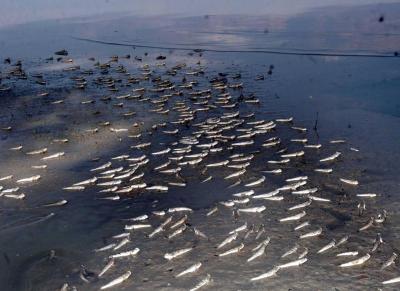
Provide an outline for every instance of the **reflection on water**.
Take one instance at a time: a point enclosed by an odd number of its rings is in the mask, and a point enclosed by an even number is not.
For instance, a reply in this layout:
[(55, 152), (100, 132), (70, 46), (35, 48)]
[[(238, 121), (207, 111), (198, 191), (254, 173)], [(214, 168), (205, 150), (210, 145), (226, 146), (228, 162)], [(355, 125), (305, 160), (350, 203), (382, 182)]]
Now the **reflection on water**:
[[(230, 209), (221, 208), (218, 214), (208, 219), (205, 214), (219, 201), (230, 199), (232, 194), (246, 189), (242, 186), (227, 188), (230, 183), (219, 179), (233, 172), (229, 170), (210, 172), (218, 178), (201, 184), (198, 167), (185, 169), (187, 188), (175, 188), (167, 194), (145, 194), (114, 201), (101, 200), (96, 187), (83, 192), (64, 192), (61, 188), (91, 177), (89, 170), (127, 151), (135, 157), (141, 153), (129, 148), (135, 141), (123, 134), (116, 134), (98, 124), (109, 120), (114, 128), (129, 128), (135, 122), (141, 124), (140, 131), (145, 132), (155, 123), (172, 120), (176, 117), (148, 113), (148, 106), (141, 102), (124, 102), (123, 108), (115, 105), (121, 101), (114, 98), (132, 90), (122, 81), (115, 86), (121, 90), (115, 93), (94, 81), (102, 74), (97, 70), (94, 75), (87, 75), (88, 85), (84, 91), (73, 89), (75, 73), (62, 70), (77, 64), (83, 70), (93, 69), (92, 56), (104, 63), (113, 55), (121, 56), (117, 64), (112, 64), (110, 74), (117, 79), (125, 80), (127, 76), (114, 70), (121, 64), (134, 76), (140, 75), (139, 66), (149, 62), (155, 76), (162, 75), (170, 67), (183, 62), (188, 65), (186, 72), (198, 67), (197, 62), (204, 68), (205, 75), (185, 77), (199, 81), (198, 89), (208, 88), (210, 79), (219, 73), (240, 74), (245, 97), (253, 94), (261, 100), (261, 105), (241, 105), (240, 110), (254, 111), (258, 119), (272, 120), (281, 117), (294, 116), (296, 125), (308, 127), (310, 143), (324, 143), (323, 152), (307, 155), (307, 163), (297, 162), (294, 168), (285, 169), (291, 175), (269, 176), (264, 186), (255, 189), (259, 193), (271, 191), (283, 184), (285, 177), (308, 174), (312, 184), (322, 189), (322, 193), (334, 201), (346, 193), (355, 194), (353, 188), (338, 186), (337, 177), (360, 178), (360, 192), (378, 192), (384, 196), (367, 203), (367, 216), (359, 218), (355, 215), (357, 201), (351, 198), (333, 206), (314, 205), (307, 210), (312, 225), (325, 224), (327, 229), (322, 238), (302, 243), (302, 247), (310, 248), (309, 261), (301, 269), (283, 272), (276, 278), (266, 283), (272, 289), (297, 287), (302, 290), (321, 289), (326, 283), (341, 290), (379, 288), (382, 280), (399, 275), (397, 266), (380, 273), (379, 266), (393, 250), (398, 252), (399, 220), (397, 190), (400, 177), (398, 172), (400, 132), (398, 128), (400, 115), (398, 59), (307, 56), (209, 52), (197, 53), (185, 51), (111, 46), (75, 40), (72, 36), (115, 42), (162, 46), (208, 48), (228, 50), (260, 50), (268, 48), (293, 52), (334, 52), (380, 54), (393, 54), (399, 47), (398, 23), (399, 5), (385, 6), (367, 6), (354, 10), (343, 8), (321, 9), (288, 17), (211, 16), (207, 17), (126, 17), (116, 20), (80, 20), (38, 23), (0, 31), (2, 58), (20, 59), (29, 75), (42, 73), (49, 84), (41, 86), (31, 79), (25, 81), (6, 77), (11, 66), (2, 63), (2, 85), (11, 87), (11, 92), (1, 93), (0, 127), (13, 126), (12, 132), (1, 131), (0, 151), (2, 158), (1, 177), (11, 174), (18, 178), (27, 177), (33, 172), (31, 166), (38, 165), (38, 159), (7, 150), (22, 143), (25, 151), (48, 147), (51, 153), (65, 151), (65, 158), (48, 162), (49, 168), (40, 172), (42, 176), (40, 183), (22, 188), (27, 198), (19, 202), (1, 197), (1, 241), (3, 256), (0, 275), (2, 290), (56, 290), (65, 282), (78, 286), (78, 290), (96, 290), (110, 278), (85, 284), (80, 277), (83, 265), (90, 272), (99, 272), (106, 262), (107, 255), (92, 252), (112, 242), (110, 237), (123, 231), (124, 219), (176, 206), (187, 206), (195, 209), (188, 222), (208, 235), (210, 240), (201, 240), (189, 232), (171, 241), (161, 236), (151, 241), (145, 237), (147, 230), (136, 233), (132, 239), (142, 251), (140, 257), (118, 264), (112, 271), (114, 277), (129, 269), (133, 270), (133, 280), (126, 285), (139, 290), (190, 288), (209, 271), (215, 279), (210, 288), (233, 290), (240, 289), (262, 289), (264, 285), (249, 283), (248, 279), (269, 270), (280, 258), (281, 253), (294, 245), (298, 238), (291, 225), (283, 226), (275, 220), (286, 215), (287, 204), (271, 201), (266, 212), (258, 215), (240, 215), (234, 220)], [(246, 220), (249, 225), (269, 224), (266, 234), (272, 238), (264, 260), (242, 267), (236, 263), (249, 257), (247, 248), (239, 257), (215, 258), (215, 246), (234, 228), (242, 225)], [(386, 242), (364, 269), (338, 270), (337, 265), (344, 261), (328, 256), (318, 257), (315, 253), (315, 245), (321, 246), (346, 234), (350, 230), (354, 233), (346, 249), (362, 251), (372, 244), (376, 231), (380, 231)], [(335, 167), (335, 175), (322, 178), (311, 172), (320, 155), (342, 150), (346, 156)], [(365, 234), (353, 231), (383, 208), (388, 209), (389, 219), (385, 225)], [(250, 181), (266, 168), (267, 160), (276, 157), (272, 151), (257, 157), (243, 180)], [(199, 259), (207, 267), (199, 273), (176, 283), (172, 275)], [(162, 257), (165, 252), (193, 245), (197, 248), (182, 261), (165, 263)], [(66, 48), (74, 60), (71, 64), (44, 60), (54, 52)], [(290, 152), (296, 151), (289, 141), (296, 135), (283, 125), (277, 131)], [(150, 138), (155, 144), (170, 142), (157, 131)], [(68, 199), (68, 205), (48, 209), (42, 205)], [(166, 68), (158, 66), (155, 57), (166, 54)], [(331, 139), (345, 139), (347, 144), (329, 145)], [(155, 227), (164, 219), (152, 216), (149, 222)], [(54, 143), (53, 138), (69, 138), (68, 144)], [(168, 77), (178, 83), (182, 82), (183, 74)], [(386, 14), (384, 24), (376, 20), (382, 11)], [(157, 182), (163, 182), (155, 173), (145, 172)], [(0, 185), (8, 188), (14, 186), (12, 181), (2, 181)], [(94, 135), (84, 131), (97, 127), (100, 131)], [(245, 241), (246, 247), (254, 243), (254, 236)], [(100, 101), (105, 96), (113, 97), (111, 102)], [(132, 111), (137, 114), (131, 117), (120, 115)], [(49, 96), (36, 96), (43, 91), (50, 91)], [(300, 201), (288, 197), (291, 206)], [(216, 155), (209, 158), (217, 162), (222, 156)], [(139, 131), (133, 128), (128, 133), (135, 136)], [(262, 75), (265, 80), (255, 81), (256, 75)], [(96, 102), (82, 105), (80, 101), (91, 100)], [(357, 147), (361, 152), (350, 151), (349, 147)], [(318, 131), (313, 130), (318, 115)], [(54, 217), (41, 221), (51, 213), (55, 213)], [(143, 58), (142, 62), (135, 60), (134, 55)], [(149, 97), (157, 98), (158, 94), (152, 92)], [(58, 100), (65, 100), (60, 104), (51, 104)], [(239, 94), (233, 90), (232, 94), (236, 99)], [(132, 55), (130, 59), (121, 58), (128, 54)], [(151, 81), (142, 86), (152, 87)]]
[[(193, 1), (188, 6), (186, 0), (174, 0), (170, 1), (158, 0), (149, 1), (145, 0), (137, 0), (133, 2), (129, 0), (85, 0), (87, 1), (73, 0), (68, 1), (56, 0), (51, 1), (45, 0), (37, 0), (34, 2), (27, 0), (21, 0), (17, 1), (9, 0), (2, 0), (2, 11), (6, 11), (0, 20), (0, 27), (23, 23), (53, 19), (61, 20), (76, 17), (97, 17), (114, 17), (123, 14), (129, 14), (146, 16), (159, 15), (183, 15), (187, 16), (210, 15), (234, 15), (238, 14), (257, 15), (291, 15), (303, 12), (316, 7), (321, 7), (361, 5), (381, 3), (387, 3), (396, 2), (396, 0), (380, 0), (379, 2), (375, 0), (326, 0), (322, 1), (316, 0), (295, 1), (285, 0), (278, 1), (270, 0), (254, 0), (248, 5), (244, 5), (241, 0), (227, 0), (215, 1), (211, 0)], [(381, 13), (386, 11), (378, 7), (377, 12)]]
[[(374, 54), (382, 54), (392, 56), (399, 50), (399, 29), (398, 18), (400, 7), (396, 4), (373, 6), (359, 6), (355, 9), (343, 7), (330, 7), (326, 9), (315, 9), (305, 13), (288, 16), (231, 16), (217, 15), (189, 17), (178, 17), (158, 16), (148, 17), (130, 16), (118, 18), (92, 18), (58, 22), (50, 21), (34, 23), (28, 26), (11, 28), (2, 31), (1, 50), (17, 57), (30, 55), (37, 57), (53, 53), (48, 46), (48, 39), (53, 40), (59, 47), (65, 44), (71, 49), (74, 44), (80, 51), (84, 44), (72, 40), (67, 37), (77, 37), (126, 44), (156, 46), (176, 48), (190, 48), (224, 50), (253, 50), (257, 51), (270, 50), (285, 52), (309, 53)], [(39, 31), (43, 36), (39, 39), (30, 37)], [(378, 21), (383, 12), (385, 16), (383, 23)], [(29, 50), (30, 46), (35, 46), (36, 50)]]

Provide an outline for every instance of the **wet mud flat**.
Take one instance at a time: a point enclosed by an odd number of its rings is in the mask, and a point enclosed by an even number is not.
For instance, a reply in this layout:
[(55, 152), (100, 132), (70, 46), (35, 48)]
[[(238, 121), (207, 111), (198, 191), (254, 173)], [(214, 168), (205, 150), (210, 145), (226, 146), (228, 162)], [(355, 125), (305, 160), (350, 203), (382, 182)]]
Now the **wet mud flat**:
[[(1, 158), (2, 167), (0, 172), (2, 191), (1, 203), (3, 259), (1, 263), (1, 280), (4, 290), (57, 290), (68, 284), (65, 290), (97, 290), (129, 271), (131, 276), (115, 286), (114, 290), (188, 290), (203, 282), (203, 289), (220, 290), (267, 289), (396, 290), (396, 285), (384, 286), (381, 282), (399, 276), (397, 263), (380, 270), (398, 250), (398, 217), (396, 191), (398, 176), (395, 165), (399, 155), (393, 131), (381, 127), (392, 127), (398, 123), (395, 113), (381, 115), (369, 111), (370, 103), (356, 99), (351, 91), (354, 83), (339, 74), (343, 68), (354, 74), (360, 73), (359, 67), (382, 69), (392, 66), (388, 62), (365, 61), (342, 58), (327, 73), (323, 70), (331, 60), (228, 54), (217, 54), (198, 51), (184, 52), (108, 46), (89, 44), (90, 49), (63, 56), (53, 55), (53, 60), (23, 60), (20, 67), (14, 58), (2, 66)], [(314, 75), (308, 68), (337, 80), (323, 85), (303, 81)], [(113, 255), (130, 251), (134, 254), (114, 259), (111, 267), (99, 277)], [(198, 270), (176, 278), (179, 273), (199, 262)], [(353, 268), (339, 266), (359, 258), (366, 260)], [(187, 249), (184, 254), (168, 260), (164, 255)], [(251, 280), (279, 266), (279, 270), (259, 280)], [(360, 78), (355, 82), (359, 89), (370, 81)], [(246, 262), (260, 249), (265, 250), (253, 260)], [(380, 136), (374, 141), (367, 135), (368, 131)], [(349, 128), (349, 120), (353, 127), (368, 129), (360, 132)], [(380, 91), (392, 96), (384, 83)], [(89, 52), (100, 50), (93, 61)], [(299, 69), (307, 72), (303, 78), (298, 78)], [(395, 79), (398, 72), (393, 69), (389, 79)], [(367, 119), (380, 122), (374, 128)], [(229, 236), (231, 241), (217, 248)], [(320, 114), (315, 131), (316, 111)]]
[[(200, 56), (191, 56), (193, 65), (176, 65), (174, 74), (168, 65), (156, 60), (153, 66), (133, 65), (122, 59), (107, 61), (107, 73), (99, 68), (83, 80), (76, 77), (82, 72), (65, 65), (63, 78), (73, 79), (70, 92), (54, 92), (50, 85), (48, 95), (37, 97), (44, 92), (41, 86), (35, 85), (34, 99), (24, 96), (8, 100), (25, 106), (41, 117), (35, 122), (26, 122), (25, 112), (16, 111), (6, 138), (2, 149), (10, 153), (4, 162), (14, 166), (12, 171), (2, 173), (2, 177), (12, 174), (12, 178), (3, 181), (4, 189), (12, 189), (20, 177), (39, 174), (40, 181), (23, 184), (17, 193), (24, 192), (25, 199), (4, 198), (4, 214), (9, 216), (10, 224), (3, 227), (3, 232), (18, 236), (22, 233), (28, 236), (20, 242), (34, 242), (39, 232), (49, 247), (49, 237), (53, 247), (33, 255), (26, 248), (18, 265), (14, 257), (8, 258), (10, 287), (23, 290), (41, 288), (48, 290), (59, 288), (64, 282), (79, 289), (95, 290), (130, 269), (133, 277), (115, 288), (186, 290), (210, 275), (209, 288), (221, 289), (252, 288), (322, 288), (319, 276), (330, 275), (333, 287), (362, 289), (381, 286), (381, 281), (396, 274), (395, 268), (377, 270), (395, 250), (388, 243), (380, 243), (379, 233), (384, 232), (384, 224), (377, 222), (384, 215), (375, 198), (358, 198), (356, 193), (377, 193), (380, 189), (363, 185), (363, 173), (357, 169), (358, 148), (344, 140), (331, 140), (321, 146), (315, 134), (286, 113), (271, 113), (268, 119), (259, 117), (261, 100), (247, 92), (245, 83), (235, 74), (208, 72), (196, 61)], [(337, 266), (349, 260), (337, 257), (338, 252), (357, 251), (362, 256), (373, 251), (372, 258), (362, 267), (343, 269)], [(279, 270), (276, 275), (258, 282), (249, 280), (287, 262), (295, 261), (304, 251), (307, 261), (297, 267)], [(134, 256), (115, 258), (115, 265), (100, 278), (96, 277), (113, 253), (128, 251), (134, 248), (141, 250)], [(201, 268), (195, 273), (182, 278), (175, 278), (176, 273), (197, 262), (201, 262)], [(268, 239), (265, 252), (252, 262), (246, 262), (256, 246)], [(345, 244), (319, 255), (317, 251), (332, 241), (338, 241), (349, 236)], [(186, 248), (192, 249), (186, 254), (170, 261), (164, 258), (165, 253)], [(144, 78), (128, 86), (131, 77), (120, 66), (132, 66), (134, 74)], [(46, 169), (31, 169), (55, 153), (65, 153), (49, 161)], [(238, 234), (235, 239), (222, 248), (215, 248), (233, 231)], [(309, 239), (299, 239), (300, 235), (320, 229), (320, 233)], [(128, 219), (148, 214), (145, 223), (134, 223)], [(241, 250), (229, 256), (218, 256), (238, 245)], [(171, 220), (160, 232), (149, 237), (154, 230), (166, 220)], [(96, 85), (103, 75), (111, 75), (105, 85)], [(33, 132), (30, 143), (25, 144), (24, 132)], [(288, 222), (278, 221), (293, 214), (301, 216)], [(84, 89), (73, 88), (77, 82), (88, 82)], [(317, 173), (315, 168), (332, 169), (332, 173)], [(72, 185), (85, 185), (71, 191), (61, 190)], [(293, 246), (297, 247), (295, 253), (280, 257)], [(361, 181), (358, 187), (339, 180)], [(137, 230), (128, 229), (131, 223), (144, 227)], [(181, 233), (169, 238), (176, 229), (183, 226)], [(305, 221), (309, 223), (299, 230), (293, 229)], [(375, 220), (367, 229), (360, 231), (371, 219)], [(305, 205), (295, 210), (287, 210), (300, 203)], [(252, 198), (281, 189), (262, 198)], [(307, 182), (299, 186), (293, 185), (303, 180)], [(53, 125), (54, 116), (61, 121)], [(118, 243), (130, 237), (121, 247)], [(177, 170), (163, 173), (165, 169)], [(340, 156), (331, 158), (338, 151)], [(195, 229), (206, 236), (196, 234)]]

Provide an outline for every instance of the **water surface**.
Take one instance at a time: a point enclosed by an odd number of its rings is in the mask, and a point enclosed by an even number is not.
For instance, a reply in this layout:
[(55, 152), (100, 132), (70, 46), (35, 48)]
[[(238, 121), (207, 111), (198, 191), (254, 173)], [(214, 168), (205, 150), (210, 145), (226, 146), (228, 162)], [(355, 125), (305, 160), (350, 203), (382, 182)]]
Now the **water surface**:
[[(134, 75), (141, 74), (139, 67), (148, 62), (157, 75), (166, 72), (155, 59), (159, 54), (166, 55), (166, 68), (185, 62), (189, 71), (200, 63), (206, 75), (193, 78), (199, 81), (199, 88), (207, 88), (209, 79), (219, 73), (242, 74), (243, 95), (255, 94), (261, 101), (260, 105), (240, 108), (266, 120), (294, 116), (297, 125), (308, 127), (308, 139), (326, 145), (324, 155), (336, 150), (346, 152), (346, 158), (335, 168), (339, 176), (359, 178), (362, 192), (379, 192), (379, 199), (368, 202), (368, 215), (374, 215), (383, 208), (389, 212), (389, 218), (385, 226), (365, 234), (355, 234), (351, 247), (358, 248), (372, 243), (376, 231), (381, 232), (386, 243), (367, 267), (346, 272), (337, 269), (338, 262), (327, 256), (320, 259), (314, 254), (309, 256), (311, 263), (298, 270), (291, 270), (266, 283), (271, 289), (294, 288), (298, 290), (323, 289), (327, 283), (332, 290), (365, 289), (381, 288), (380, 281), (400, 274), (397, 266), (380, 273), (379, 266), (394, 250), (398, 251), (399, 227), (398, 197), (400, 150), (399, 120), (400, 116), (400, 82), (399, 59), (393, 56), (400, 46), (399, 23), (400, 6), (396, 4), (371, 5), (318, 8), (291, 15), (271, 15), (149, 16), (99, 17), (50, 20), (3, 28), (0, 32), (0, 58), (10, 57), (13, 63), (20, 59), (27, 74), (43, 73), (47, 86), (37, 85), (32, 78), (25, 80), (3, 77), (1, 85), (12, 87), (10, 91), (0, 93), (1, 106), (0, 119), (2, 127), (13, 126), (12, 131), (1, 131), (1, 177), (12, 174), (19, 178), (41, 172), (41, 182), (22, 189), (27, 197), (20, 202), (1, 197), (1, 240), (3, 256), (0, 279), (2, 290), (54, 290), (66, 282), (76, 285), (79, 290), (97, 290), (105, 281), (86, 284), (79, 277), (80, 264), (97, 273), (107, 260), (103, 254), (94, 254), (92, 250), (110, 242), (110, 237), (123, 231), (124, 219), (157, 210), (183, 205), (195, 209), (190, 222), (213, 238), (209, 243), (185, 236), (171, 242), (162, 238), (149, 241), (141, 232), (135, 239), (136, 245), (145, 251), (143, 256), (119, 265), (113, 272), (118, 275), (131, 267), (135, 278), (123, 288), (137, 290), (190, 288), (207, 272), (213, 274), (214, 281), (210, 288), (230, 290), (249, 289), (262, 290), (265, 285), (249, 283), (249, 278), (269, 269), (278, 259), (279, 252), (292, 246), (296, 239), (290, 227), (283, 227), (274, 220), (285, 212), (285, 205), (269, 205), (268, 213), (257, 216), (242, 216), (233, 221), (231, 210), (223, 210), (214, 218), (205, 218), (205, 213), (218, 202), (243, 189), (227, 189), (229, 183), (217, 179), (207, 184), (200, 184), (198, 168), (189, 169), (185, 174), (189, 185), (185, 188), (174, 188), (166, 194), (149, 193), (116, 201), (100, 200), (96, 187), (83, 192), (64, 192), (61, 188), (90, 177), (89, 170), (115, 156), (127, 153), (138, 156), (140, 152), (129, 149), (134, 142), (124, 134), (116, 134), (102, 127), (96, 135), (84, 131), (98, 126), (99, 122), (108, 120), (117, 128), (130, 127), (135, 121), (141, 124), (139, 129), (132, 128), (129, 133), (146, 132), (152, 125), (173, 118), (148, 113), (148, 106), (139, 102), (127, 102), (122, 109), (100, 100), (106, 95), (119, 96), (133, 88), (117, 85), (119, 92), (113, 93), (94, 83), (100, 72), (88, 77), (89, 85), (84, 91), (73, 89), (74, 82), (70, 79), (75, 73), (61, 70), (78, 64), (82, 70), (94, 68), (90, 56), (103, 63), (113, 55), (120, 56), (118, 64), (122, 64)], [(268, 233), (273, 239), (266, 259), (245, 268), (238, 265), (236, 256), (223, 261), (214, 257), (213, 247), (230, 230), (246, 221), (250, 224), (269, 223)], [(310, 216), (314, 222), (323, 217), (331, 231), (317, 242), (321, 245), (345, 234), (348, 229), (356, 230), (359, 222), (354, 216), (357, 201), (351, 198), (341, 207), (312, 208)], [(207, 270), (177, 283), (170, 274), (182, 269), (183, 263), (166, 263), (161, 258), (165, 251), (194, 242), (199, 246), (185, 262), (200, 260), (209, 262)], [(39, 163), (37, 159), (8, 149), (23, 144), (25, 151), (46, 147), (53, 152), (66, 151), (66, 158), (48, 162), (48, 170), (32, 170), (31, 166)], [(328, 181), (312, 176), (313, 183), (322, 186), (328, 198), (344, 192), (355, 194), (353, 189), (339, 186), (334, 178)], [(56, 51), (66, 48), (74, 63), (45, 60)], [(260, 156), (246, 179), (253, 179), (271, 156)], [(269, 191), (282, 184), (285, 177), (269, 177), (268, 183), (256, 191)], [(289, 174), (310, 173), (318, 155), (310, 157), (309, 165), (296, 165), (300, 169)], [(62, 207), (48, 208), (41, 205), (67, 199), (69, 204)], [(284, 125), (279, 132), (286, 141), (294, 136)], [(328, 144), (331, 139), (345, 139), (347, 144), (335, 146)], [(156, 144), (170, 141), (155, 134), (150, 139)], [(69, 138), (68, 144), (53, 143), (53, 138)], [(6, 76), (11, 65), (1, 64), (2, 76)], [(133, 118), (121, 118), (121, 113), (136, 111)], [(81, 40), (77, 38), (120, 44), (112, 45)], [(94, 99), (95, 103), (83, 106), (80, 101)], [(266, 50), (290, 53), (286, 55), (265, 53)], [(44, 90), (51, 93), (45, 98), (36, 96)], [(54, 106), (51, 102), (64, 98), (64, 103)], [(255, 81), (256, 75), (263, 75), (265, 80)], [(206, 50), (200, 54), (193, 52), (193, 48)], [(382, 23), (377, 20), (383, 13), (386, 20)], [(178, 83), (183, 75), (170, 78)], [(3, 182), (2, 186), (11, 187), (13, 182)], [(351, 217), (346, 229), (340, 226)], [(155, 225), (161, 221), (153, 217), (151, 223)], [(357, 153), (350, 151), (350, 146), (359, 149)], [(136, 61), (133, 56), (140, 56), (144, 61)], [(312, 249), (313, 241), (304, 245)], [(52, 212), (56, 215), (42, 221)], [(317, 120), (317, 131), (312, 130)], [(120, 58), (129, 54), (131, 59)], [(344, 57), (339, 54), (357, 55)]]

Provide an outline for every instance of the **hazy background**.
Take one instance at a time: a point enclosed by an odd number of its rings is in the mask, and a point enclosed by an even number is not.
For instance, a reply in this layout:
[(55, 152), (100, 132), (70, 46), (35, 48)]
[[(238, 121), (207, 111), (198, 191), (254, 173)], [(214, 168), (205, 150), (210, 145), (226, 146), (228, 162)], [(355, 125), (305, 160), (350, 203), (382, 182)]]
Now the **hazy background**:
[(383, 0), (379, 1), (375, 0), (252, 0), (250, 1), (238, 0), (128, 0), (0, 0), (0, 27), (40, 20), (57, 19), (115, 13), (146, 15), (173, 14), (191, 15), (218, 14), (291, 14), (303, 12), (311, 8), (341, 5), (362, 5), (374, 3), (391, 3), (400, 1), (388, 0)]

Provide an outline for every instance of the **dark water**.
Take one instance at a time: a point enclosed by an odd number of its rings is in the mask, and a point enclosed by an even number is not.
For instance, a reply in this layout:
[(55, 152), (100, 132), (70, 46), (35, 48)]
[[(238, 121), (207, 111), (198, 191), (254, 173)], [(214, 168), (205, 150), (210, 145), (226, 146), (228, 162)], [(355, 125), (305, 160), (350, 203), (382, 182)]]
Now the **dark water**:
[[(0, 93), (1, 106), (0, 119), (1, 127), (13, 126), (11, 131), (2, 131), (0, 145), (1, 162), (0, 177), (13, 174), (16, 178), (25, 178), (37, 173), (42, 175), (40, 182), (21, 187), (26, 196), (25, 200), (0, 199), (0, 243), (3, 257), (0, 261), (0, 283), (3, 290), (56, 290), (66, 281), (75, 284), (79, 290), (96, 290), (108, 280), (87, 284), (79, 279), (80, 264), (84, 264), (90, 270), (98, 272), (106, 262), (104, 254), (94, 254), (93, 250), (110, 242), (110, 237), (121, 232), (124, 224), (121, 219), (137, 216), (152, 210), (184, 205), (196, 209), (190, 221), (216, 239), (199, 245), (185, 266), (199, 259), (209, 262), (207, 271), (215, 277), (210, 289), (227, 290), (264, 289), (263, 284), (249, 284), (247, 279), (270, 269), (279, 252), (292, 246), (296, 240), (289, 228), (283, 228), (271, 219), (283, 214), (284, 206), (272, 206), (267, 216), (245, 217), (249, 223), (257, 223), (262, 219), (272, 223), (268, 234), (277, 240), (268, 251), (272, 255), (260, 265), (242, 268), (233, 257), (223, 262), (215, 259), (209, 249), (235, 226), (241, 225), (241, 219), (232, 226), (230, 210), (223, 212), (214, 219), (204, 220), (204, 213), (217, 202), (228, 199), (236, 190), (226, 189), (228, 182), (216, 180), (208, 184), (199, 184), (197, 168), (186, 173), (189, 182), (187, 188), (175, 188), (167, 194), (147, 194), (116, 201), (99, 200), (97, 189), (81, 192), (64, 192), (61, 188), (91, 177), (88, 170), (107, 161), (112, 157), (126, 153), (133, 142), (126, 133), (116, 134), (100, 127), (99, 122), (110, 121), (115, 128), (125, 128), (136, 122), (143, 123), (140, 130), (145, 131), (155, 123), (167, 120), (164, 116), (149, 114), (147, 105), (136, 102), (128, 103), (121, 109), (99, 100), (104, 95), (119, 96), (132, 89), (121, 87), (119, 93), (111, 93), (92, 83), (84, 91), (73, 89), (72, 73), (61, 70), (79, 64), (82, 70), (94, 68), (91, 56), (105, 63), (113, 55), (129, 55), (133, 58), (118, 60), (133, 74), (140, 74), (139, 66), (148, 63), (158, 74), (166, 69), (156, 66), (155, 56), (167, 55), (166, 66), (170, 67), (182, 62), (195, 69), (199, 60), (207, 74), (197, 78), (202, 89), (208, 84), (208, 77), (220, 72), (241, 73), (245, 96), (253, 92), (261, 101), (261, 105), (245, 109), (266, 120), (294, 116), (297, 124), (309, 128), (308, 138), (313, 142), (327, 144), (326, 154), (338, 149), (346, 151), (347, 158), (336, 168), (341, 177), (363, 177), (359, 192), (379, 192), (382, 196), (368, 204), (372, 216), (384, 207), (390, 215), (385, 227), (379, 230), (387, 243), (371, 264), (362, 269), (347, 271), (337, 270), (337, 262), (323, 257), (319, 262), (303, 266), (300, 272), (290, 270), (267, 283), (270, 289), (323, 290), (375, 289), (383, 287), (379, 282), (400, 274), (397, 266), (380, 273), (378, 264), (399, 248), (399, 201), (398, 197), (400, 150), (400, 80), (399, 59), (391, 56), (400, 48), (399, 22), (400, 4), (360, 6), (356, 9), (332, 7), (289, 16), (129, 17), (117, 19), (79, 19), (39, 22), (0, 30), (0, 57), (21, 60), (28, 74), (43, 73), (47, 86), (36, 85), (32, 78), (27, 81), (4, 77), (10, 65), (1, 64), (2, 85), (11, 87), (11, 91)], [(133, 281), (126, 285), (126, 290), (182, 290), (193, 286), (205, 273), (186, 278), (176, 285), (168, 269), (184, 269), (183, 263), (165, 265), (159, 257), (169, 250), (189, 243), (181, 238), (172, 244), (161, 240), (148, 241), (140, 235), (135, 242), (139, 248), (148, 250), (141, 258), (119, 264), (114, 270), (117, 275), (130, 268), (133, 272)], [(340, 211), (333, 207), (317, 210), (310, 215), (315, 222), (327, 214), (332, 231), (318, 243), (323, 244), (346, 233), (340, 226), (354, 210), (354, 201)], [(48, 147), (50, 153), (65, 151), (65, 158), (47, 162), (48, 170), (33, 170), (30, 166), (41, 164), (36, 157), (7, 149), (23, 144), (25, 151)], [(53, 52), (66, 48), (74, 62), (70, 64), (46, 60)], [(356, 249), (374, 239), (374, 233), (356, 235), (352, 246)], [(265, 159), (260, 159), (248, 179), (255, 177), (257, 171), (265, 169)], [(267, 191), (282, 183), (282, 178), (272, 178), (263, 190)], [(75, 39), (82, 38), (125, 44), (124, 46), (103, 44)], [(41, 207), (66, 198), (69, 204), (61, 207)], [(189, 48), (220, 50), (233, 52), (204, 51), (201, 55), (184, 50)], [(348, 143), (338, 146), (328, 145), (331, 139), (345, 139)], [(332, 187), (327, 192), (343, 191), (333, 180), (326, 182)], [(53, 142), (53, 138), (69, 138), (67, 145)], [(121, 113), (136, 111), (133, 118), (121, 118)], [(266, 49), (291, 54), (287, 55), (263, 53)], [(99, 127), (99, 134), (89, 134), (84, 130)], [(95, 99), (95, 104), (81, 105), (80, 101)], [(339, 54), (369, 55), (365, 57), (344, 57)], [(283, 127), (282, 135), (289, 140), (291, 134)], [(265, 75), (264, 81), (254, 81), (255, 75)], [(13, 182), (0, 182), (4, 188), (12, 187)], [(51, 92), (48, 97), (37, 97), (43, 91)], [(168, 142), (154, 135), (153, 142)], [(134, 55), (144, 58), (141, 63), (133, 59)], [(63, 104), (50, 104), (59, 99), (65, 99)], [(385, 22), (377, 21), (384, 11)], [(356, 153), (348, 150), (352, 146), (361, 151)], [(135, 44), (161, 48), (134, 47)], [(312, 182), (323, 185), (316, 176)], [(312, 130), (317, 118), (317, 131)], [(162, 220), (152, 219), (152, 225)], [(100, 162), (90, 161), (99, 156)], [(350, 223), (350, 230), (358, 227)]]

